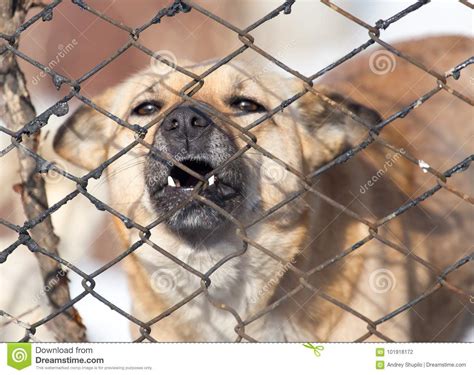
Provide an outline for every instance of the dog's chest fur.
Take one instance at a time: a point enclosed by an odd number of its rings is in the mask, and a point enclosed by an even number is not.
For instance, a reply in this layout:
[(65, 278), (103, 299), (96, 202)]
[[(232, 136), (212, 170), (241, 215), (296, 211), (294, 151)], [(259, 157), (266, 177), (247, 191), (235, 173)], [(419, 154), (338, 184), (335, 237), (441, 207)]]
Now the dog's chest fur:
[[(201, 293), (154, 326), (153, 336), (160, 340), (169, 340), (184, 339), (212, 341), (234, 341), (237, 336), (235, 329), (239, 324), (239, 316), (243, 321), (264, 308), (281, 276), (284, 272), (285, 266), (250, 246), (245, 253), (226, 262), (209, 275), (211, 283), (206, 291), (200, 277), (185, 269), (169, 258), (147, 245), (137, 250), (137, 259), (143, 270), (142, 275), (144, 282), (149, 284), (151, 298), (155, 299), (152, 304), (160, 306), (160, 310), (149, 310), (144, 306), (137, 306), (142, 320), (149, 320), (178, 304), (201, 289)], [(240, 253), (242, 249), (242, 241), (234, 241), (222, 242), (212, 247), (198, 249), (178, 240), (172, 242), (163, 234), (159, 236), (152, 236), (153, 242), (167, 251), (173, 249), (173, 255), (200, 273), (205, 274), (224, 258), (232, 254)], [(280, 319), (274, 314), (259, 319), (245, 327), (245, 332), (255, 334), (260, 340), (273, 341), (282, 341), (286, 336), (295, 336), (294, 327), (284, 319)], [(267, 242), (268, 246), (282, 245), (281, 238), (276, 237), (271, 243)], [(264, 329), (268, 325), (280, 329)], [(237, 318), (232, 312), (238, 313)]]

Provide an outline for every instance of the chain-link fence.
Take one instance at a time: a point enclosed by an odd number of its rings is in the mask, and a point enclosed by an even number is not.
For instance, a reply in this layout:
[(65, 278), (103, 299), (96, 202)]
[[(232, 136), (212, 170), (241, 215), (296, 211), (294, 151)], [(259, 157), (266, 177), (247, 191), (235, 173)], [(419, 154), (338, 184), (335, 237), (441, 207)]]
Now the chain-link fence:
[[(85, 340), (84, 328), (73, 306), (90, 295), (130, 321), (141, 332), (136, 341), (156, 341), (151, 333), (154, 326), (199, 296), (204, 296), (211, 305), (235, 317), (236, 340), (256, 341), (260, 338), (246, 334), (246, 327), (270, 313), (302, 290), (309, 290), (347, 314), (351, 314), (367, 326), (367, 332), (355, 341), (364, 341), (374, 336), (386, 341), (393, 340), (377, 329), (380, 325), (433, 296), (441, 287), (465, 299), (471, 297), (466, 290), (447, 281), (448, 276), (472, 261), (473, 254), (464, 255), (448, 267), (441, 269), (402, 246), (381, 235), (379, 229), (443, 189), (459, 197), (465, 205), (473, 203), (473, 199), (450, 184), (448, 179), (469, 169), (472, 155), (444, 170), (438, 171), (409, 153), (383, 140), (378, 135), (396, 120), (409, 116), (410, 112), (441, 92), (447, 92), (457, 101), (462, 101), (472, 106), (473, 100), (451, 86), (450, 81), (458, 79), (465, 68), (474, 62), (474, 57), (459, 62), (447, 74), (432, 70), (417, 59), (402, 52), (383, 40), (382, 33), (391, 25), (429, 5), (430, 0), (420, 0), (388, 18), (371, 25), (330, 1), (320, 0), (324, 5), (368, 31), (368, 40), (320, 71), (308, 76), (299, 73), (258, 46), (251, 32), (276, 17), (290, 17), (295, 0), (288, 0), (243, 30), (192, 1), (178, 0), (158, 11), (148, 22), (137, 28), (132, 28), (95, 9), (84, 0), (71, 0), (78, 7), (129, 34), (129, 40), (111, 56), (77, 79), (60, 74), (20, 51), (18, 45), (19, 35), (35, 23), (49, 20), (63, 1), (55, 0), (25, 22), (21, 21), (21, 11), (25, 15), (28, 6), (19, 2), (4, 2), (3, 21), (10, 21), (14, 29), (4, 28), (0, 34), (0, 52), (3, 58), (3, 84), (12, 99), (16, 94), (22, 99), (17, 102), (4, 104), (10, 113), (0, 131), (11, 138), (11, 144), (0, 152), (0, 158), (15, 150), (19, 152), (23, 185), (15, 187), (21, 193), (28, 219), (23, 225), (16, 225), (0, 217), (0, 225), (18, 234), (18, 239), (0, 253), (0, 262), (5, 263), (13, 252), (22, 245), (38, 256), (45, 286), (63, 269), (76, 274), (82, 279), (83, 292), (71, 298), (67, 289), (66, 272), (61, 273), (58, 284), (48, 294), (53, 310), (49, 315), (36, 322), (26, 323), (4, 311), (0, 313), (25, 329), (24, 340), (34, 340), (37, 329), (47, 323), (55, 325), (59, 340)], [(348, 215), (367, 229), (367, 236), (311, 270), (303, 270), (290, 263), (286, 272), (293, 274), (298, 281), (296, 286), (252, 316), (240, 316), (236, 309), (209, 293), (213, 274), (231, 260), (243, 256), (250, 248), (283, 264), (289, 263), (270, 248), (266, 248), (252, 239), (247, 231), (307, 193), (315, 195), (344, 215)], [(311, 276), (357, 252), (364, 252), (364, 245), (372, 241), (379, 242), (410, 258), (436, 278), (436, 282), (407, 303), (376, 320), (371, 319), (310, 283)], [(350, 160), (375, 143), (399, 155), (436, 178), (436, 184), (383, 217), (371, 221), (315, 189), (314, 180), (329, 170)], [(381, 120), (374, 125), (342, 103), (320, 91), (314, 84), (317, 79), (376, 44), (434, 78), (433, 88), (402, 109)], [(335, 112), (340, 112), (368, 130), (366, 139), (308, 174), (303, 173), (261, 146), (252, 131), (308, 94), (318, 97)], [(88, 181), (99, 178), (107, 168), (139, 145), (144, 147), (197, 180), (194, 190), (183, 204), (145, 226), (88, 192)], [(182, 99), (145, 126), (128, 123), (80, 93), (81, 85), (130, 49), (138, 49), (158, 62), (188, 77), (190, 81), (176, 94)], [(149, 246), (181, 268), (199, 278), (201, 283), (198, 289), (150, 320), (144, 321), (123, 310), (95, 290), (96, 278), (144, 246)], [(247, 50), (251, 50), (301, 82), (303, 89), (269, 110), (245, 128), (210, 106), (204, 106), (193, 98), (206, 84), (206, 79)], [(74, 97), (88, 107), (106, 116), (117, 125), (135, 133), (135, 141), (85, 175), (77, 176), (42, 157), (38, 151), (38, 133), (47, 126), (51, 116), (65, 116), (68, 112), (68, 102)], [(99, 210), (105, 211), (123, 223), (128, 230), (138, 231), (139, 239), (120, 255), (89, 275), (60, 256), (56, 240), (49, 217), (70, 201), (81, 195)], [(285, 198), (250, 222), (244, 222), (202, 194), (208, 185), (209, 177), (221, 171), (250, 150), (272, 160), (300, 181), (302, 188)], [(208, 174), (202, 175), (172, 156), (156, 148), (144, 139), (172, 110), (186, 103), (194, 105), (233, 129), (246, 145)], [(164, 249), (153, 241), (151, 231), (192, 201), (197, 201), (215, 211), (232, 224), (241, 242), (241, 247), (217, 262), (207, 272), (201, 272), (174, 256), (172, 249)], [(140, 35), (149, 28), (159, 29), (161, 20), (167, 17), (177, 17), (186, 12), (198, 12), (235, 33), (242, 44), (239, 48), (216, 62), (200, 75), (156, 53), (140, 43)], [(63, 98), (41, 114), (35, 116), (20, 72), (15, 73), (15, 85), (5, 77), (13, 71), (4, 68), (16, 66), (15, 59), (21, 59), (38, 68), (52, 79), (57, 89), (68, 85), (70, 90)], [(76, 189), (56, 203), (48, 205), (41, 176), (52, 171), (76, 183)], [(470, 12), (473, 6), (468, 0), (460, 0), (457, 5)]]

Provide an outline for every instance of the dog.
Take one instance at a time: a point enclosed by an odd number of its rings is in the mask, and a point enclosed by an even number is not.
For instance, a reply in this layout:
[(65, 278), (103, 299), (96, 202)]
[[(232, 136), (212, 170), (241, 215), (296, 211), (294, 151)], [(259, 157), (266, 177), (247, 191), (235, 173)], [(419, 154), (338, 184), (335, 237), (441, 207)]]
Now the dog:
[[(145, 228), (154, 223), (146, 237), (116, 217), (116, 231), (126, 249), (139, 243), (124, 259), (133, 298), (133, 316), (143, 322), (153, 321), (150, 333), (133, 328), (137, 338), (142, 332), (159, 341), (232, 341), (238, 338), (270, 342), (384, 340), (406, 341), (457, 340), (472, 321), (469, 302), (445, 286), (438, 289), (440, 272), (470, 252), (473, 237), (468, 224), (472, 216), (467, 203), (445, 189), (374, 230), (368, 227), (437, 184), (432, 174), (425, 173), (427, 165), (442, 171), (470, 154), (467, 139), (473, 135), (464, 126), (472, 121), (472, 106), (443, 91), (383, 129), (378, 137), (396, 147), (390, 149), (377, 141), (347, 160), (312, 176), (314, 172), (368, 138), (371, 128), (436, 86), (436, 80), (405, 60), (396, 58), (396, 68), (384, 75), (374, 73), (369, 53), (337, 68), (328, 76), (312, 90), (282, 109), (270, 111), (305, 88), (303, 81), (260, 67), (229, 62), (205, 77), (203, 86), (184, 101), (178, 93), (193, 79), (175, 70), (159, 75), (150, 68), (136, 74), (93, 100), (98, 106), (140, 129), (153, 122), (139, 143), (135, 132), (84, 104), (61, 127), (54, 138), (54, 148), (61, 157), (90, 171), (114, 157), (102, 176), (110, 191), (109, 206)], [(453, 36), (428, 38), (396, 44), (396, 48), (423, 61), (436, 63), (433, 69), (448, 70), (472, 55), (472, 39)], [(445, 277), (457, 289), (472, 286), (472, 264), (468, 263)], [(471, 189), (468, 170), (452, 178), (456, 187), (465, 192)], [(198, 75), (210, 68), (213, 63), (187, 64), (186, 69)], [(416, 155), (424, 164), (409, 162), (407, 155)], [(417, 260), (421, 258), (433, 266), (426, 267)], [(266, 114), (269, 118), (258, 124), (254, 123)], [(473, 90), (465, 83), (461, 90)], [(413, 301), (407, 309), (396, 310)], [(393, 312), (391, 319), (380, 319)], [(388, 246), (384, 239), (397, 245)], [(134, 147), (121, 154), (132, 143)]]

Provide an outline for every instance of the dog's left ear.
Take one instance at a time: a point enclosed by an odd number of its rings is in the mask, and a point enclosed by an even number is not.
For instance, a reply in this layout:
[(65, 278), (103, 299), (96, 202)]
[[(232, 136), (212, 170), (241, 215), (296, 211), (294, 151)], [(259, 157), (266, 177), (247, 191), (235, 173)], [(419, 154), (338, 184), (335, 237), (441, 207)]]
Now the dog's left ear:
[(355, 114), (368, 125), (375, 125), (383, 119), (377, 112), (327, 88), (319, 86), (316, 90), (336, 104), (337, 106), (332, 105), (321, 97), (310, 92), (297, 100), (298, 116), (298, 121), (301, 128), (303, 153), (308, 167), (313, 169), (332, 159), (351, 147), (363, 141), (368, 136), (368, 128), (339, 109), (338, 106), (346, 109)]
[[(110, 119), (96, 110), (86, 105), (83, 105), (74, 112), (58, 130), (53, 141), (53, 148), (60, 156), (74, 164), (88, 170), (91, 170), (99, 166), (102, 162), (106, 160), (108, 148), (115, 131), (117, 128)], [(100, 107), (109, 110), (110, 103), (113, 93), (110, 88), (101, 95), (92, 101)]]

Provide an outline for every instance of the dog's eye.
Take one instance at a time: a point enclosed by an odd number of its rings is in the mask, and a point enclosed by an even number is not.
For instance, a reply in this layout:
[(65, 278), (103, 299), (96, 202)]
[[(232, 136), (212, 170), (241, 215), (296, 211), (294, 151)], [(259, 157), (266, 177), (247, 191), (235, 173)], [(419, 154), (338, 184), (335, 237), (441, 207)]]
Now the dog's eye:
[(240, 98), (235, 98), (231, 100), (230, 105), (234, 108), (240, 111), (245, 113), (249, 113), (264, 112), (265, 108), (260, 104), (250, 99), (239, 97)]
[(149, 116), (157, 112), (161, 109), (161, 105), (159, 103), (152, 101), (148, 101), (142, 103), (137, 106), (132, 110), (132, 114), (140, 116)]

